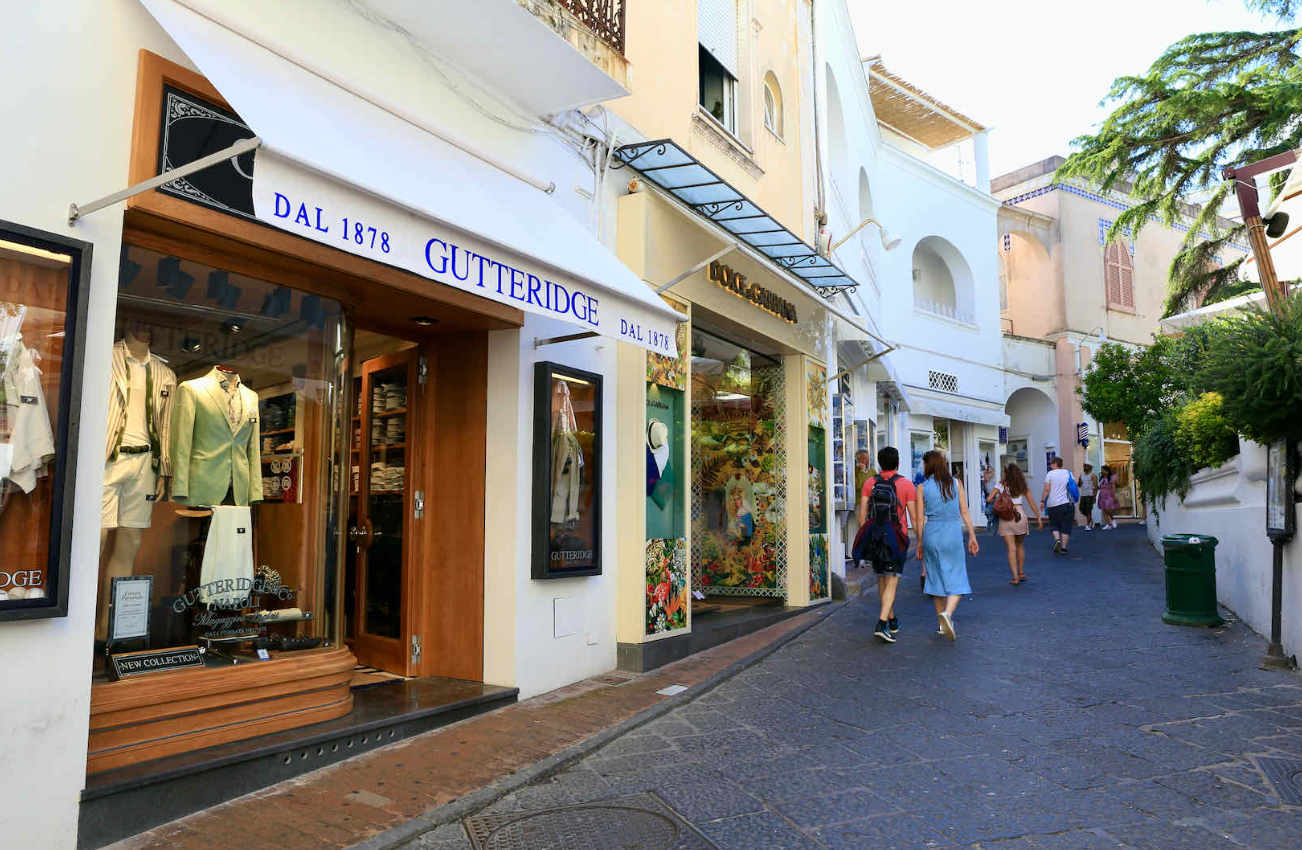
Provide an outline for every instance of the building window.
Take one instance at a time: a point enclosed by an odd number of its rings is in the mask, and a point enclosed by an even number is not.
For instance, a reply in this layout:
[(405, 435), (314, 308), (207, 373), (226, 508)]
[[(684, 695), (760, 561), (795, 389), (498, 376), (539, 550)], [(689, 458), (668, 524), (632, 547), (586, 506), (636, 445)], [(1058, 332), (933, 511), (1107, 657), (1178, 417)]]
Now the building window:
[(953, 374), (934, 371), (928, 371), (929, 384), (929, 388), (933, 390), (950, 393), (958, 393), (958, 377)]
[(1105, 248), (1105, 275), (1107, 307), (1130, 311), (1135, 309), (1133, 278), (1133, 263), (1130, 252), (1122, 241), (1114, 241)]
[(781, 91), (774, 73), (770, 72), (766, 74), (764, 85), (764, 126), (780, 138), (784, 135), (783, 126), (783, 108)]
[(724, 67), (705, 47), (701, 46), (699, 53), (699, 102), (701, 107), (731, 133), (736, 134), (736, 123), (735, 96), (736, 80)]

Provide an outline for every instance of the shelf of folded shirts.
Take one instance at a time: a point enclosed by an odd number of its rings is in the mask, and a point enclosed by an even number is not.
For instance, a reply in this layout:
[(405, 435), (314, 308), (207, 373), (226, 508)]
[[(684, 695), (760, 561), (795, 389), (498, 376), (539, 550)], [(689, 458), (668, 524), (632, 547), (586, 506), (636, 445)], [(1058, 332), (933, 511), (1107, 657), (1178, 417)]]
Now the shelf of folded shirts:
[(407, 412), (407, 407), (397, 409), (375, 412), (371, 413), (373, 418), (385, 418), (408, 413)]
[(262, 437), (272, 436), (280, 434), (291, 434), (296, 431), (296, 427), (290, 427), (281, 429), (265, 431), (260, 431), (259, 434)]
[[(386, 449), (406, 449), (406, 443), (402, 442), (400, 443), (387, 444), (383, 443), (375, 444), (371, 446), (371, 450)], [(355, 453), (358, 450), (354, 450)]]
[(300, 448), (292, 451), (265, 453), (261, 455), (262, 460), (284, 459), (287, 458), (300, 457), (304, 454)]

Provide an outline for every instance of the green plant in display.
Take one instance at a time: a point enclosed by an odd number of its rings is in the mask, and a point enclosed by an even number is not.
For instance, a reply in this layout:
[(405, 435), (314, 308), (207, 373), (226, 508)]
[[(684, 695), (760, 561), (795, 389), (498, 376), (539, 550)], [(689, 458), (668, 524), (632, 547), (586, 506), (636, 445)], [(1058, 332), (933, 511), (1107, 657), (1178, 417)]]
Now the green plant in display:
[(1194, 469), (1211, 468), (1219, 466), (1239, 453), (1237, 432), (1229, 424), (1222, 412), (1222, 395), (1213, 392), (1204, 394), (1175, 411), (1175, 436), (1178, 447)]

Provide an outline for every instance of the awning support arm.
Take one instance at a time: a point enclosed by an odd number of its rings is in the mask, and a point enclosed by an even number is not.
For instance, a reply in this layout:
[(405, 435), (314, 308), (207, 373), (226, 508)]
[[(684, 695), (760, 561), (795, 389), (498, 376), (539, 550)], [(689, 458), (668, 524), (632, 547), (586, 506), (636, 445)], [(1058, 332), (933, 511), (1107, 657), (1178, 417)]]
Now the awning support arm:
[(888, 347), (868, 358), (828, 378), (826, 383), (829, 385), (843, 377), (873, 362), (889, 353), (898, 347), (894, 345), (889, 345)]
[(237, 142), (227, 148), (165, 172), (154, 177), (83, 205), (73, 203), (69, 205), (68, 225), (73, 227), (79, 218), (121, 201), (154, 189), (165, 184), (234, 158), (261, 146), (261, 140), (257, 136)]
[(667, 283), (655, 289), (656, 294), (662, 293), (684, 280), (737, 248), (737, 242), (730, 242), (726, 247), (688, 269)]
[(590, 338), (600, 335), (596, 332), (582, 332), (578, 333), (548, 338), (534, 338), (534, 349), (547, 345)]

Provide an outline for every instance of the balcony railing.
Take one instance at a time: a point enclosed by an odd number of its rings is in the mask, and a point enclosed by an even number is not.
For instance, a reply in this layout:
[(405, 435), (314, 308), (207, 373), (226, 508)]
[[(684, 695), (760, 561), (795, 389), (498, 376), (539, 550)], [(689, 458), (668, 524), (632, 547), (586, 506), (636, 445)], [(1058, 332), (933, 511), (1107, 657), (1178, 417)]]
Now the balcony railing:
[(916, 309), (939, 316), (968, 324), (975, 324), (975, 316), (957, 309), (956, 306), (922, 298), (915, 297), (914, 302)]
[(625, 44), (625, 0), (555, 0), (563, 7), (569, 10), (593, 33), (623, 55)]

